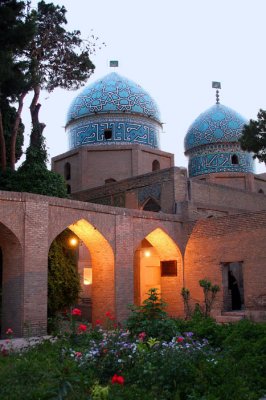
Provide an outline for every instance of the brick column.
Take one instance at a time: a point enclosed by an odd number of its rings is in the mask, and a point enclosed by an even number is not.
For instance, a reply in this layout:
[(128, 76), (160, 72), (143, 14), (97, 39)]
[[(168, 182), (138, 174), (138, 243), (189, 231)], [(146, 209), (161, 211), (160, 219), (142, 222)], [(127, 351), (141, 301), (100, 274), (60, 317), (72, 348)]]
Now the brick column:
[(25, 223), (24, 266), (24, 287), (23, 306), (24, 310), (23, 317), (23, 331), (24, 335), (41, 335), (46, 333), (47, 329), (47, 295), (48, 287), (47, 283), (48, 269), (48, 240), (47, 236), (48, 232), (48, 203), (39, 200), (36, 202), (28, 200), (25, 205)]
[(133, 218), (120, 215), (116, 215), (116, 240), (115, 263), (115, 293), (116, 315), (118, 321), (123, 322), (129, 314), (128, 305), (134, 303), (134, 265), (133, 242)]

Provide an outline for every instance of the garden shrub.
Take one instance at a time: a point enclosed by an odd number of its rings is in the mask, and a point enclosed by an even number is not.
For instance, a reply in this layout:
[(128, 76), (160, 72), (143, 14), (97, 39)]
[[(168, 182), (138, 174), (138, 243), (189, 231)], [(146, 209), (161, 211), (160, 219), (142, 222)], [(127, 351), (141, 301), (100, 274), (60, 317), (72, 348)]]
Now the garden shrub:
[(173, 319), (170, 318), (165, 310), (166, 304), (159, 296), (157, 288), (151, 288), (148, 292), (148, 298), (142, 303), (144, 304), (140, 306), (130, 305), (131, 314), (126, 322), (126, 328), (130, 331), (132, 335), (137, 335), (144, 331), (147, 336), (162, 339), (171, 339), (176, 333), (176, 325)]

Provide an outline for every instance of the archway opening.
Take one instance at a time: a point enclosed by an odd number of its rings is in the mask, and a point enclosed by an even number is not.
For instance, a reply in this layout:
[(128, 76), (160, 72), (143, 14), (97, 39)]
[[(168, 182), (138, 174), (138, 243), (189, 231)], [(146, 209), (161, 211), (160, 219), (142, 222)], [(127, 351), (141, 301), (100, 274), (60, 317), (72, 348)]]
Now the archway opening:
[(64, 169), (64, 176), (65, 180), (70, 180), (71, 178), (71, 165), (68, 161), (66, 164), (65, 162)]
[(160, 162), (158, 160), (154, 160), (152, 163), (152, 171), (155, 171), (160, 170)]
[(239, 159), (237, 155), (235, 154), (233, 154), (231, 158), (231, 161), (233, 165), (238, 165), (239, 163)]
[(158, 212), (161, 211), (161, 208), (157, 201), (156, 202), (153, 198), (149, 198), (145, 203), (143, 207), (143, 210), (146, 211)]
[(161, 229), (157, 228), (145, 237), (141, 242), (135, 252), (134, 263), (134, 303), (140, 306), (147, 297), (148, 290), (152, 288), (156, 288), (161, 297), (167, 304), (167, 312), (172, 316), (182, 315), (183, 311), (183, 303), (180, 295), (183, 283), (183, 268), (181, 252), (173, 239)]
[(91, 319), (94, 324), (97, 319), (102, 320), (107, 310), (115, 316), (114, 265), (114, 254), (112, 248), (109, 243), (96, 227), (91, 224), (83, 218), (67, 227), (74, 235), (78, 239), (78, 243), (76, 247), (76, 265), (80, 278), (80, 284), (81, 290), (77, 301), (73, 306), (78, 306), (85, 311), (87, 307), (87, 312), (86, 316), (90, 318), (89, 314), (91, 311)]
[(23, 334), (23, 286), (24, 282), (23, 275), (23, 258), (22, 249), (18, 239), (12, 231), (4, 225), (0, 223), (0, 299), (1, 303), (0, 316), (1, 316), (0, 323), (0, 337), (4, 337), (7, 329), (10, 328), (14, 331), (14, 336), (21, 337)]

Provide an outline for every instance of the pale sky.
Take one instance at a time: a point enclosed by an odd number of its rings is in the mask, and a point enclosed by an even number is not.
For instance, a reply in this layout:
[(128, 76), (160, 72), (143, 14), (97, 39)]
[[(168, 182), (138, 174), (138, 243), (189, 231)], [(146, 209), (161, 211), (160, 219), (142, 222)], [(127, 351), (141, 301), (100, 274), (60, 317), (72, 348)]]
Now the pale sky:
[[(92, 33), (99, 38), (98, 42), (107, 44), (91, 58), (97, 68), (86, 84), (89, 84), (110, 72), (108, 65), (109, 60), (119, 60), (120, 67), (115, 71), (139, 84), (156, 100), (160, 109), (164, 130), (161, 137), (161, 149), (175, 154), (175, 165), (187, 167), (187, 160), (183, 152), (183, 141), (188, 128), (197, 116), (215, 103), (215, 90), (211, 88), (211, 81), (221, 81), (222, 87), (220, 98), (221, 103), (232, 108), (248, 119), (255, 118), (260, 108), (266, 109), (266, 62), (265, 49), (266, 29), (265, 24), (266, 0), (163, 0), (136, 0), (132, 1), (120, 0), (57, 0), (55, 4), (64, 5), (67, 10), (68, 30), (79, 29), (85, 39)], [(80, 92), (66, 91), (58, 89), (51, 94), (43, 93), (41, 99), (40, 121), (47, 125), (44, 131), (50, 158), (68, 150), (67, 137), (64, 130), (65, 118), (70, 102)], [(29, 121), (28, 105), (26, 102), (23, 116), (24, 122)], [(264, 164), (259, 163), (257, 167), (257, 173), (266, 172)], [(30, 134), (30, 124), (26, 133)]]

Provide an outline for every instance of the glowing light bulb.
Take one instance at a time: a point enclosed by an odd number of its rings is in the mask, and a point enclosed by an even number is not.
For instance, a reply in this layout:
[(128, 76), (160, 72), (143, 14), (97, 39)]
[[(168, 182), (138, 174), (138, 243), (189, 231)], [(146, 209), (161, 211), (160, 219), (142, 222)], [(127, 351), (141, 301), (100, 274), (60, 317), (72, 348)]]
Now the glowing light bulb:
[(73, 247), (75, 247), (78, 243), (78, 239), (75, 237), (73, 237), (69, 239), (69, 244)]
[(146, 257), (150, 257), (151, 255), (151, 251), (149, 250), (145, 250), (144, 253), (145, 258)]

